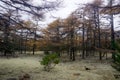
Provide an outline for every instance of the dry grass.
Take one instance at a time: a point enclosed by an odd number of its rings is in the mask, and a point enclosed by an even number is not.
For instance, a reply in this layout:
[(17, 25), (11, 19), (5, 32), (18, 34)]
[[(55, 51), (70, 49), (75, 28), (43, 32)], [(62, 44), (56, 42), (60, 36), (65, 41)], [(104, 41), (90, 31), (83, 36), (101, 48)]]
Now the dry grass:
[[(26, 73), (30, 75), (31, 76), (31, 80), (115, 80), (114, 75), (115, 71), (116, 72), (107, 61), (100, 62), (99, 60), (83, 60), (72, 62), (64, 62), (64, 63), (62, 62), (55, 67), (54, 69), (49, 72), (47, 72), (43, 70), (43, 66), (41, 65), (40, 65), (39, 61), (41, 60), (41, 56), (40, 55), (34, 56), (28, 55), (30, 56), (21, 56), (17, 58), (8, 58), (10, 59), (4, 58), (0, 58), (0, 80), (5, 80), (12, 77), (18, 78), (20, 76)], [(89, 68), (91, 70), (85, 70), (85, 67)]]

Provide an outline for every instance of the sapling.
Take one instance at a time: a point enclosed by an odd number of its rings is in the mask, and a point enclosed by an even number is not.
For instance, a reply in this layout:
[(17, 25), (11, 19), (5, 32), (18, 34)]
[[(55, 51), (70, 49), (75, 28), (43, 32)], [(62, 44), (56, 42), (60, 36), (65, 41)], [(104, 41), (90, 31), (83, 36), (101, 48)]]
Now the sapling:
[(54, 69), (55, 65), (59, 63), (59, 58), (57, 53), (51, 53), (53, 54), (48, 54), (43, 57), (41, 63), (41, 65), (44, 65), (44, 70), (46, 71), (50, 71), (53, 67)]

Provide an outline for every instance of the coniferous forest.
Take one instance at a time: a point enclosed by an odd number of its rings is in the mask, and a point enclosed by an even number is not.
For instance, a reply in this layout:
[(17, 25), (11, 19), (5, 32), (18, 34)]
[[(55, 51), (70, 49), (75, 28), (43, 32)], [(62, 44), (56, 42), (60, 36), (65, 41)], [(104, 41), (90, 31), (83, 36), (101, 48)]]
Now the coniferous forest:
[[(60, 9), (64, 9), (66, 5), (73, 5), (71, 4), (64, 5), (64, 0), (0, 0), (0, 80), (120, 80), (120, 0), (87, 0), (91, 2), (89, 2), (84, 4), (80, 3), (81, 4), (74, 4), (77, 5), (77, 9), (75, 9), (65, 18), (57, 17), (53, 13), (59, 11)], [(42, 25), (41, 23), (52, 19), (50, 18), (55, 18), (48, 24)], [(53, 17), (46, 18), (49, 14)], [(60, 12), (61, 15), (66, 12)], [(78, 2), (82, 2), (81, 0)]]

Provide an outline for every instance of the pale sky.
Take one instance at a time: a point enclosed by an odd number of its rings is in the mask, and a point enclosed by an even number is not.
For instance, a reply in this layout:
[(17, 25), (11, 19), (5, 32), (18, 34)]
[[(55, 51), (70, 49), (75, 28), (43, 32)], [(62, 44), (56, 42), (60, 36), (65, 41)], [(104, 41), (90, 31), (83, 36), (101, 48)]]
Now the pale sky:
[[(44, 21), (41, 21), (39, 22), (40, 26), (45, 27), (47, 27), (48, 24), (52, 22), (58, 18), (62, 18), (63, 19), (68, 17), (72, 12), (76, 10), (79, 6), (78, 4), (83, 4), (90, 3), (95, 0), (63, 0), (63, 4), (61, 5), (64, 7), (60, 7), (57, 11), (52, 11), (48, 13), (45, 14), (46, 18), (45, 17)], [(118, 22), (119, 18), (118, 15), (116, 19), (114, 19), (115, 26), (118, 27)], [(41, 0), (34, 0), (35, 2), (36, 3), (37, 3)], [(50, 15), (53, 15), (55, 17), (57, 18), (54, 18)]]
[[(70, 14), (72, 13), (70, 12), (76, 11), (74, 10), (78, 8), (78, 4), (84, 4), (92, 1), (94, 0), (63, 0), (63, 4), (61, 8), (60, 8), (56, 11), (52, 11), (49, 13), (47, 13), (45, 20), (42, 22), (39, 23), (44, 25), (43, 26), (48, 24), (54, 20), (58, 18), (67, 18), (69, 15)], [(56, 18), (54, 18), (50, 15), (53, 15), (54, 17), (58, 17)], [(38, 0), (35, 1), (37, 2)]]
[(58, 17), (65, 18), (72, 12), (76, 9), (78, 8), (78, 4), (85, 4), (85, 3), (93, 1), (94, 0), (64, 0), (63, 7), (59, 9), (59, 10), (54, 13), (53, 14)]

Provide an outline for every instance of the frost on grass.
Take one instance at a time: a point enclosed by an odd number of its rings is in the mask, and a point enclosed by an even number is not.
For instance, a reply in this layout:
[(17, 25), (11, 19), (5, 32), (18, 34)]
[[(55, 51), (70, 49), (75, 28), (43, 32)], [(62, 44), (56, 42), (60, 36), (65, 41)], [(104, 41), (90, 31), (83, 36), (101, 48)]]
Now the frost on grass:
[[(94, 63), (88, 63), (88, 62), (84, 60), (72, 62), (61, 63), (57, 65), (56, 66), (54, 69), (48, 72), (47, 72), (43, 70), (43, 66), (42, 65), (41, 66), (39, 62), (41, 59), (41, 57), (20, 57), (18, 58), (12, 58), (8, 59), (2, 58), (0, 60), (0, 80), (5, 80), (12, 77), (15, 78), (17, 78), (22, 75), (28, 73), (26, 74), (30, 74), (31, 80), (115, 80), (114, 75), (113, 77), (115, 70), (109, 65), (111, 64)], [(86, 66), (91, 69), (89, 70), (85, 70), (85, 66)]]

